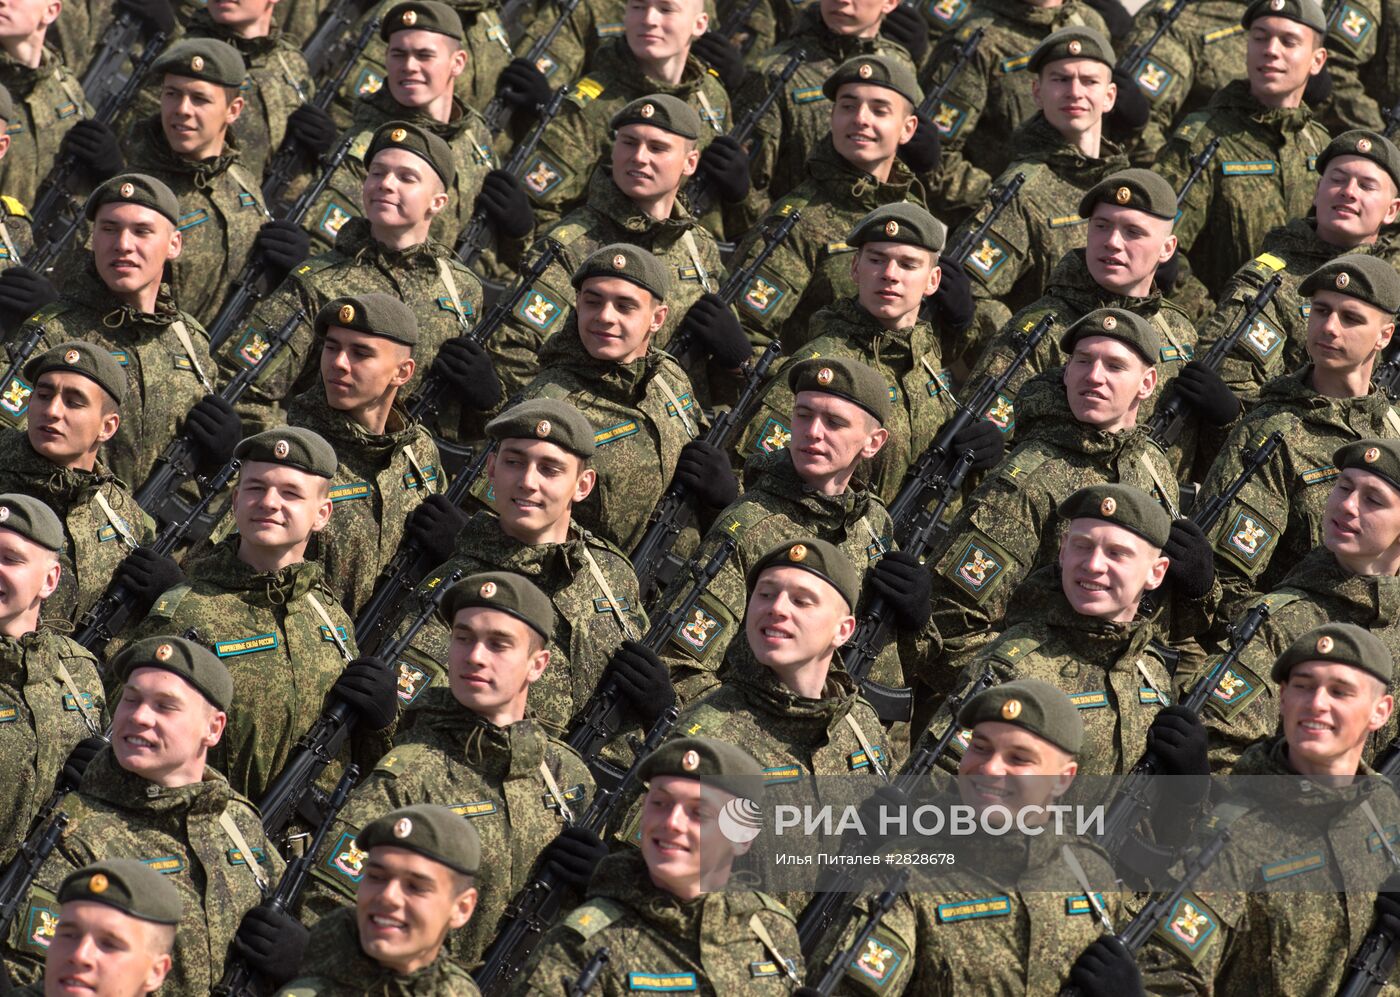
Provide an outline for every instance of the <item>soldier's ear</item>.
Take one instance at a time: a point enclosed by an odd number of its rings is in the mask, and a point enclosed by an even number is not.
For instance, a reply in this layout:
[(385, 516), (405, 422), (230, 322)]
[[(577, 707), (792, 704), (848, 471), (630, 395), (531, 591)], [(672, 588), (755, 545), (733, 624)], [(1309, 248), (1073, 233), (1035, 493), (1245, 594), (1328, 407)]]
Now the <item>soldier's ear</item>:
[(592, 493), (596, 485), (597, 477), (597, 471), (590, 467), (583, 470), (576, 483), (573, 500), (574, 505), (583, 501)]
[(1394, 334), (1395, 326), (1395, 322), (1389, 322), (1382, 327), (1377, 341), (1376, 350), (1380, 351), (1384, 350), (1391, 340)]
[(172, 230), (167, 257), (168, 260), (173, 260), (179, 257), (183, 248), (183, 236), (181, 232), (172, 225)]

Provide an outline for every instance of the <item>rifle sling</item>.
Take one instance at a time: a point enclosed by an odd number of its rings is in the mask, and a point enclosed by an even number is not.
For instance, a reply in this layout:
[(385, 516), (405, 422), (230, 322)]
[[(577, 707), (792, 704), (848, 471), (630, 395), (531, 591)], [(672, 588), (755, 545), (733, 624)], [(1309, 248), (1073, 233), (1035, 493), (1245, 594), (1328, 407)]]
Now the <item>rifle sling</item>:
[(209, 394), (215, 394), (216, 390), (200, 365), (188, 329), (183, 320), (178, 318), (169, 325), (172, 332), (179, 341), (190, 361), (191, 366), (202, 385)]
[(412, 471), (419, 484), (419, 486), (426, 495), (429, 484), (429, 480), (425, 472), (416, 456), (413, 452), (411, 446), (407, 445), (404, 448), (404, 453), (410, 465)]
[(678, 395), (663, 374), (658, 371), (654, 376), (655, 381), (669, 402), (674, 408), (689, 436), (693, 439), (699, 435), (698, 429), (689, 416), (685, 413)]
[(268, 880), (261, 874), (256, 854), (250, 847), (228, 810), (224, 810), (219, 816), (218, 821), (222, 829), (241, 855), (261, 894), (266, 897), (268, 890)]
[(865, 754), (872, 771), (876, 772), (884, 781), (888, 781), (888, 776), (873, 746), (863, 730), (853, 716), (848, 711), (842, 718), (848, 725)]
[(802, 982), (798, 977), (789, 961), (777, 946), (775, 941), (761, 921), (759, 914), (756, 913), (750, 917), (749, 926), (762, 945), (774, 960), (776, 966), (780, 968), (791, 982), (800, 986)]
[(455, 279), (452, 273), (451, 267), (447, 260), (438, 256), (435, 261), (439, 277), (455, 310), (459, 323), (465, 331), (469, 331), (464, 310)]
[(712, 285), (707, 271), (703, 264), (692, 230), (687, 228), (681, 235), (681, 240), (696, 269), (699, 280), (705, 291), (709, 293), (713, 291)]
[(1385, 851), (1393, 868), (1400, 869), (1400, 858), (1394, 850), (1384, 829), (1370, 804), (1369, 800), (1362, 800), (1359, 805), (1360, 810), (1376, 833), (1381, 846)]
[(337, 628), (320, 602), (312, 592), (307, 592), (305, 597), (308, 603), (326, 627), (330, 638), (335, 644), (339, 652), (347, 663), (352, 660), (352, 656), (340, 636)]
[(574, 816), (553, 774), (550, 770), (546, 761), (541, 760), (539, 770), (542, 778), (550, 795), (558, 805), (561, 818), (565, 823), (571, 825), (574, 821)]
[(637, 639), (637, 635), (626, 618), (603, 572), (588, 548), (585, 542), (580, 548), (590, 573), (607, 601), (612, 614), (617, 621), (626, 639)]
[(118, 516), (101, 490), (97, 490), (94, 497), (97, 504), (110, 524), (130, 550), (135, 550), (139, 545), (129, 526), (123, 518)]
[(83, 699), (69, 671), (63, 663), (59, 662), (57, 666), (57, 675), (73, 700), (86, 726), (92, 735), (100, 735), (102, 731), (92, 717), (90, 709), (84, 705)]
[(1114, 926), (1111, 919), (1100, 900), (1094, 893), (1082, 866), (1069, 845), (1061, 845), (1061, 854), (1065, 863), (1083, 890), (1086, 900), (1106, 933), (1110, 934), (1114, 933)]

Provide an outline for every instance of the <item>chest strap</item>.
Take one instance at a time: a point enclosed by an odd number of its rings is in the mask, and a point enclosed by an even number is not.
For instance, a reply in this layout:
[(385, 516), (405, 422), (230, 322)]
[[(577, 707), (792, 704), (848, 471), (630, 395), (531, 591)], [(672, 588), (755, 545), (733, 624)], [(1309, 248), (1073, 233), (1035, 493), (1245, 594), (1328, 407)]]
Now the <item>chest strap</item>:
[(438, 257), (435, 261), (440, 280), (447, 292), (450, 300), (453, 305), (460, 325), (466, 334), (471, 331), (452, 271), (451, 267), (445, 259)]
[(305, 597), (308, 603), (326, 627), (338, 651), (347, 663), (352, 660), (352, 656), (341, 637), (337, 628), (320, 602), (313, 593), (307, 592)]
[(303, 88), (297, 80), (289, 64), (281, 51), (274, 50), (273, 55), (282, 69), (285, 80), (294, 91), (301, 103), (308, 103), (309, 99)]
[(99, 490), (95, 495), (95, 501), (110, 524), (130, 550), (134, 550), (140, 545), (125, 520), (116, 513), (103, 493)]
[(92, 735), (101, 735), (102, 732), (90, 711), (84, 704), (83, 700), (69, 671), (63, 663), (59, 662), (56, 669), (58, 677), (74, 701), (75, 705), (81, 716), (85, 725)]
[(1061, 845), (1061, 854), (1065, 863), (1083, 890), (1085, 898), (1093, 910), (1098, 921), (1106, 934), (1114, 934), (1114, 928), (1111, 919), (1103, 905), (1092, 889), (1082, 866), (1069, 845)]
[(782, 968), (786, 977), (794, 984), (800, 986), (802, 982), (797, 976), (791, 964), (777, 946), (775, 941), (762, 922), (759, 914), (755, 913), (751, 918), (749, 924), (750, 928), (774, 961), (776, 966)]
[(230, 164), (227, 168), (229, 175), (236, 181), (246, 194), (253, 198), (253, 202), (268, 220), (273, 220), (273, 217), (262, 202), (260, 187), (252, 183), (246, 173), (236, 164)]
[(1170, 701), (1167, 695), (1153, 680), (1141, 658), (1138, 658), (1135, 662), (1136, 667), (1147, 686), (1153, 690), (1157, 697), (1160, 704), (1165, 707), (1171, 705)]
[(574, 821), (574, 815), (568, 806), (564, 795), (545, 761), (541, 761), (539, 770), (548, 791), (559, 807), (561, 817), (566, 824), (572, 825)]
[(594, 581), (602, 592), (625, 638), (634, 640), (639, 639), (637, 635), (623, 612), (604, 574), (585, 543), (581, 548), (585, 562)]
[(419, 482), (420, 487), (426, 494), (429, 483), (427, 476), (412, 450), (411, 445), (404, 446), (404, 453), (411, 467), (413, 473)]
[(674, 408), (689, 436), (693, 439), (699, 435), (698, 430), (690, 417), (686, 415), (678, 395), (663, 375), (658, 371), (654, 379), (670, 403)]
[(244, 857), (244, 864), (249, 870), (261, 894), (266, 897), (269, 885), (267, 879), (262, 875), (256, 854), (249, 846), (244, 836), (229, 812), (225, 810), (218, 816), (219, 824), (236, 849)]
[(848, 712), (842, 718), (853, 733), (865, 754), (873, 771), (884, 781), (888, 782), (888, 775), (871, 743), (854, 717)]
[(696, 269), (698, 277), (703, 288), (708, 293), (713, 290), (708, 273), (703, 264), (692, 230), (688, 229), (682, 233), (681, 240)]
[(1400, 414), (1397, 414), (1393, 406), (1388, 406), (1385, 413), (1384, 417), (1387, 427), (1394, 433), (1400, 436)]
[[(1177, 490), (1173, 479), (1163, 476), (1156, 467), (1148, 454), (1144, 452), (1141, 456), (1141, 462), (1148, 475), (1162, 497), (1165, 507), (1173, 519), (1179, 518), (1179, 513), (1176, 501)], [(1173, 486), (1169, 490), (1166, 484), (1167, 480), (1173, 480)]]
[(215, 394), (215, 387), (203, 370), (199, 363), (189, 331), (182, 319), (176, 319), (170, 326), (171, 331), (177, 338), (189, 359), (192, 367), (198, 379), (207, 392), (211, 394)]
[(703, 115), (710, 124), (713, 130), (717, 133), (721, 132), (720, 120), (712, 105), (702, 90), (696, 89), (696, 97), (702, 106), (703, 111)]
[(1387, 835), (1370, 804), (1369, 800), (1362, 800), (1359, 806), (1360, 810), (1372, 827), (1393, 868), (1400, 869), (1400, 858), (1392, 847)]

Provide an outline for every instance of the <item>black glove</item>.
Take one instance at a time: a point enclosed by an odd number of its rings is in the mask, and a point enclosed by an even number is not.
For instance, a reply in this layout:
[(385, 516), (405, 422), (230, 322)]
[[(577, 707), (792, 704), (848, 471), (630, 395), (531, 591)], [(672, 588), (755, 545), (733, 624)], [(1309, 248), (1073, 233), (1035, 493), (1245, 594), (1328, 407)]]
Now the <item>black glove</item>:
[(552, 93), (548, 80), (531, 61), (523, 58), (516, 58), (508, 64), (498, 77), (496, 95), (508, 105), (518, 110), (532, 111), (549, 103)]
[(1110, 39), (1120, 39), (1126, 36), (1131, 30), (1133, 26), (1133, 17), (1118, 0), (1086, 0), (1089, 6), (1101, 15), (1110, 33)]
[(674, 478), (686, 487), (686, 499), (693, 498), (701, 507), (713, 510), (724, 509), (738, 498), (738, 484), (725, 452), (713, 444), (697, 439), (685, 444), (679, 455)]
[(910, 141), (897, 147), (897, 156), (917, 175), (926, 175), (934, 173), (938, 168), (941, 157), (941, 135), (936, 125), (929, 119), (921, 116), (918, 120), (917, 128)]
[(495, 169), (486, 174), (475, 204), (475, 210), (484, 212), (489, 225), (499, 236), (510, 239), (521, 239), (531, 232), (535, 223), (534, 213), (529, 198), (516, 178), (505, 170)]
[(991, 421), (984, 418), (972, 422), (957, 434), (952, 441), (953, 453), (959, 456), (969, 450), (975, 455), (969, 471), (986, 470), (997, 466), (1004, 456), (1006, 447), (1006, 438), (1002, 431)]
[(1217, 372), (1211, 370), (1198, 361), (1191, 361), (1184, 366), (1173, 382), (1176, 390), (1194, 411), (1198, 412), (1208, 424), (1219, 427), (1227, 426), (1237, 418), (1241, 411), (1241, 403)]
[(1199, 526), (1189, 519), (1180, 518), (1173, 521), (1163, 554), (1171, 560), (1166, 575), (1176, 591), (1187, 598), (1202, 598), (1211, 592), (1215, 576), (1215, 569), (1212, 545)]
[(287, 913), (275, 910), (264, 904), (250, 909), (243, 917), (234, 939), (235, 950), (258, 977), (277, 987), (295, 978), (300, 968), (309, 936), (308, 929)]
[(721, 201), (732, 204), (744, 201), (750, 189), (749, 159), (740, 145), (732, 138), (725, 134), (715, 138), (701, 154), (698, 167), (715, 189)]
[(299, 106), (287, 117), (286, 132), (303, 151), (314, 157), (319, 157), (330, 151), (335, 144), (339, 131), (328, 113), (315, 105), (307, 103)]
[(111, 742), (105, 737), (100, 735), (92, 735), (78, 742), (71, 750), (64, 764), (61, 775), (61, 784), (71, 791), (77, 789), (81, 782), (82, 777), (92, 759)]
[(86, 118), (76, 122), (63, 137), (59, 153), (74, 156), (80, 170), (93, 187), (122, 172), (124, 161), (116, 136), (108, 126), (94, 119)]
[(1159, 291), (1165, 296), (1170, 296), (1175, 290), (1180, 279), (1181, 267), (1181, 253), (1179, 246), (1166, 261), (1158, 265), (1154, 278)]
[(929, 48), (929, 29), (921, 14), (911, 5), (901, 4), (886, 16), (880, 26), (880, 34), (902, 46), (908, 51), (916, 68), (920, 65)]
[(608, 854), (608, 849), (596, 833), (576, 825), (564, 828), (541, 852), (540, 868), (550, 868), (564, 884), (581, 892), (587, 887), (596, 867)]
[(8, 333), (16, 329), (40, 308), (58, 300), (59, 296), (53, 285), (39, 273), (22, 266), (15, 266), (0, 274), (0, 327)]
[(1377, 919), (1382, 930), (1387, 932), (1393, 937), (1400, 938), (1400, 872), (1392, 872), (1380, 888), (1375, 901)]
[(929, 299), (930, 319), (941, 332), (957, 336), (971, 327), (975, 313), (975, 303), (972, 293), (970, 280), (962, 266), (953, 260), (940, 261), (941, 277), (939, 287)]
[(1164, 708), (1156, 714), (1147, 734), (1146, 749), (1157, 759), (1159, 774), (1170, 776), (1196, 776), (1209, 774), (1208, 739), (1206, 727), (1198, 717), (1185, 707), (1177, 705)]
[(170, 557), (160, 555), (146, 547), (138, 547), (125, 557), (115, 569), (114, 579), (131, 594), (138, 604), (150, 605), (163, 593), (185, 581), (186, 577), (179, 565)]
[(613, 654), (603, 676), (603, 681), (610, 681), (627, 703), (632, 713), (648, 728), (654, 725), (664, 711), (675, 703), (675, 695), (668, 668), (658, 656), (636, 640), (626, 639)]
[(405, 535), (422, 549), (437, 554), (454, 550), (456, 538), (468, 519), (467, 514), (443, 494), (429, 496), (407, 516), (404, 531)]
[(746, 69), (742, 54), (731, 42), (715, 31), (711, 30), (693, 41), (690, 52), (712, 68), (729, 94), (736, 95), (746, 76)]
[(355, 710), (365, 728), (375, 732), (390, 727), (397, 715), (398, 707), (397, 673), (385, 661), (375, 657), (360, 657), (349, 662), (337, 678), (331, 689), (331, 695), (344, 701)]
[(200, 473), (211, 473), (223, 467), (232, 457), (237, 444), (243, 437), (241, 420), (230, 403), (219, 396), (210, 394), (199, 400), (186, 416), (183, 430), (194, 445), (196, 466)]
[(464, 337), (458, 337), (444, 343), (439, 349), (431, 369), (450, 383), (464, 406), (472, 411), (486, 411), (495, 405), (501, 397), (502, 389), (489, 354), (477, 343)]
[(1106, 122), (1111, 134), (1121, 139), (1132, 136), (1141, 131), (1149, 123), (1151, 110), (1148, 100), (1137, 85), (1133, 77), (1121, 71), (1115, 69), (1112, 74), (1112, 80), (1117, 86), (1117, 94), (1114, 107), (1106, 115)]
[(931, 619), (931, 574), (912, 554), (895, 550), (881, 557), (867, 575), (867, 582), (873, 593), (883, 597), (895, 613), (897, 626), (902, 630), (920, 631)]
[(1119, 939), (1112, 935), (1102, 935), (1092, 943), (1079, 955), (1070, 971), (1068, 982), (1077, 988), (1086, 997), (1146, 997), (1139, 969), (1133, 955)]
[(168, 37), (173, 33), (176, 27), (176, 12), (170, 0), (118, 0), (117, 6), (135, 14), (152, 27), (162, 32)]
[(1331, 97), (1333, 90), (1333, 79), (1328, 68), (1325, 64), (1318, 74), (1310, 76), (1305, 87), (1303, 98), (1310, 108), (1315, 108), (1323, 104)]
[[(732, 309), (725, 305), (714, 293), (705, 293), (693, 303), (682, 320), (673, 339), (695, 344), (725, 369), (735, 369), (752, 357), (752, 347)], [(0, 274), (0, 283), (5, 278)]]
[(310, 256), (310, 236), (300, 225), (286, 220), (274, 220), (263, 223), (255, 237), (254, 254), (258, 261), (266, 270), (274, 287), (281, 283), (293, 269)]

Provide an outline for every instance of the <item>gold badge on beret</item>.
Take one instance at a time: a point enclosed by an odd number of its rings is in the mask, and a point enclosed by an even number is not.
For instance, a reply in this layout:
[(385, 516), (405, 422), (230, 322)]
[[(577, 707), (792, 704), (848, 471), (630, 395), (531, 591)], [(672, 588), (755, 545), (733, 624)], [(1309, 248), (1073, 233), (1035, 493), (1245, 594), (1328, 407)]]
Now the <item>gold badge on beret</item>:
[(1120, 186), (1115, 193), (1115, 199), (1118, 204), (1127, 204), (1131, 198), (1131, 192), (1129, 188), (1125, 186)]
[(1117, 504), (1115, 499), (1111, 496), (1107, 496), (1102, 501), (1100, 506), (1101, 514), (1105, 516), (1111, 516), (1116, 512)]
[(168, 643), (162, 643), (156, 649), (153, 656), (158, 661), (164, 662), (169, 660), (172, 656), (174, 652), (173, 646)]
[(873, 73), (873, 67), (869, 64), (861, 64), (857, 71), (860, 78), (865, 79), (869, 79)]
[(793, 545), (788, 552), (788, 559), (793, 562), (799, 563), (805, 560), (808, 553), (808, 548), (803, 544), (799, 543)]
[(1332, 637), (1327, 635), (1320, 636), (1316, 643), (1316, 649), (1319, 654), (1328, 654), (1334, 649), (1334, 641)]
[(418, 16), (417, 12), (411, 9), (403, 12), (401, 19), (402, 23), (406, 26), (411, 26), (416, 23)]
[(76, 363), (80, 357), (79, 351), (75, 349), (69, 349), (64, 355), (64, 362), (70, 364)]
[(1022, 713), (1022, 703), (1017, 699), (1011, 698), (1002, 704), (1001, 713), (1004, 719), (1009, 720), (1014, 720)]
[(1068, 50), (1071, 55), (1078, 55), (1082, 50), (1082, 44), (1077, 38), (1069, 41), (1067, 46)]
[(497, 593), (497, 585), (491, 581), (486, 581), (481, 586), (479, 592), (481, 598), (491, 598)]
[(397, 143), (403, 141), (407, 136), (406, 130), (402, 128), (394, 128), (390, 134), (390, 140)]
[(198, 72), (204, 68), (204, 60), (202, 56), (196, 55), (191, 60), (191, 70)]
[(104, 893), (109, 888), (109, 879), (102, 873), (96, 873), (90, 879), (88, 885), (89, 892), (96, 894)]
[(1283, 9), (1285, 5), (1285, 0), (1270, 0), (1270, 9), (1274, 11), (1279, 11)]
[(0, 523), (6, 522), (10, 515), (10, 507), (6, 506), (0, 506)]
[(120, 196), (124, 198), (128, 198), (132, 196), (135, 189), (133, 184), (129, 182), (123, 183), (119, 189)]
[(412, 833), (413, 825), (411, 819), (404, 817), (396, 821), (393, 827), (393, 833), (397, 838), (402, 839), (407, 837)]
[(699, 767), (700, 759), (697, 751), (690, 749), (683, 755), (681, 763), (682, 767), (685, 771), (694, 771)]
[(645, 118), (651, 118), (655, 113), (655, 108), (653, 104), (645, 102), (639, 110), (640, 115)]
[(1350, 284), (1350, 277), (1348, 273), (1344, 271), (1336, 275), (1335, 282), (1335, 286), (1339, 289), (1344, 289)]
[(816, 378), (817, 382), (822, 385), (829, 385), (834, 378), (834, 373), (832, 369), (828, 367), (823, 367), (818, 372)]
[(898, 234), (899, 230), (899, 223), (892, 219), (885, 224), (884, 229), (885, 234), (889, 236), (894, 236)]
[(278, 458), (284, 458), (288, 455), (290, 448), (287, 440), (278, 440), (273, 447), (274, 455)]
[(535, 433), (537, 437), (543, 439), (548, 437), (553, 426), (549, 420), (540, 420), (535, 427)]
[(1356, 146), (1356, 150), (1361, 153), (1368, 153), (1372, 147), (1372, 143), (1370, 139), (1363, 137), (1357, 140)]
[(1370, 447), (1363, 453), (1364, 461), (1368, 463), (1374, 463), (1380, 457), (1380, 450), (1376, 447)]
[(1118, 323), (1118, 321), (1114, 315), (1106, 315), (1102, 321), (1102, 328), (1109, 331), (1115, 330)]
[(353, 306), (349, 304), (345, 304), (339, 309), (338, 316), (340, 323), (346, 323), (351, 322), (355, 317), (355, 310)]
[(626, 257), (620, 253), (614, 256), (611, 261), (614, 269), (620, 270), (624, 269), (626, 262)]

